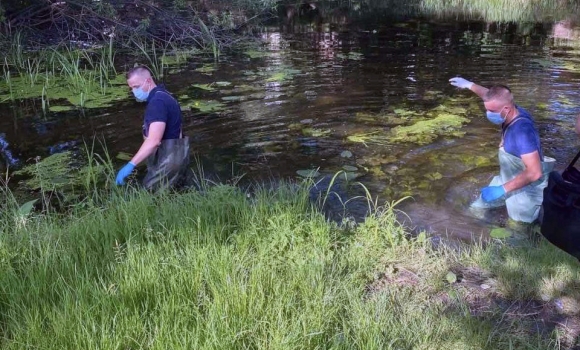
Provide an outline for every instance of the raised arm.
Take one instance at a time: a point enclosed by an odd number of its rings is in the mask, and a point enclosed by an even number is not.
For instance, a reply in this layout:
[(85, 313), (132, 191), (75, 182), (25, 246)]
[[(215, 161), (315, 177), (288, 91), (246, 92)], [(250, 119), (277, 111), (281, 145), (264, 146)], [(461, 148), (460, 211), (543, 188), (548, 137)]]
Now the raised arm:
[(461, 89), (468, 89), (475, 93), (477, 95), (478, 95), (482, 100), (488, 91), (488, 89), (465, 79), (460, 77), (454, 77), (449, 80), (450, 84)]

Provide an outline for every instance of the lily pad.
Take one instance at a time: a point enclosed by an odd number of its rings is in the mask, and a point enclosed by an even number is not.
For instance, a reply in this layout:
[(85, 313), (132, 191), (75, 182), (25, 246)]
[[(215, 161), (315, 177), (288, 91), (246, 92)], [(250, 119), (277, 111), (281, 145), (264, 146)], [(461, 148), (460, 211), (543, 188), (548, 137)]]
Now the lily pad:
[(346, 150), (342, 152), (341, 152), (340, 156), (344, 158), (351, 158), (353, 155), (351, 151)]
[(507, 230), (504, 228), (495, 228), (490, 231), (490, 235), (492, 238), (501, 239), (509, 238), (511, 235), (511, 233)]
[(196, 85), (191, 85), (195, 88), (196, 88), (207, 91), (215, 91), (216, 89), (213, 85), (215, 84), (194, 84)]
[(210, 74), (215, 71), (217, 70), (216, 65), (212, 64), (204, 64), (204, 65), (194, 70), (197, 72), (203, 73), (206, 74)]
[(223, 81), (219, 81), (214, 83), (217, 84), (215, 85), (222, 87), (224, 87), (232, 85), (232, 83), (231, 82)]
[(227, 107), (225, 105), (217, 101), (211, 100), (195, 100), (193, 101), (187, 102), (182, 104), (182, 108), (193, 108), (197, 109), (202, 112), (214, 112), (223, 110)]
[(296, 172), (299, 176), (307, 178), (309, 178), (317, 177), (321, 174), (315, 169), (307, 169), (305, 170), (297, 170)]

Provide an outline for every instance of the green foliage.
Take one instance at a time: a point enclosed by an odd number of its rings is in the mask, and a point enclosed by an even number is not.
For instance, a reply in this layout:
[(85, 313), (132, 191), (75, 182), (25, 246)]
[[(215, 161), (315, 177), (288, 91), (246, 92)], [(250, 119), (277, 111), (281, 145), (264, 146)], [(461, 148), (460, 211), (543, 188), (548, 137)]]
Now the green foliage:
[(82, 197), (85, 197), (97, 191), (112, 175), (112, 165), (87, 149), (85, 156), (75, 156), (70, 152), (57, 153), (49, 156), (43, 159), (37, 158), (35, 162), (24, 167), (13, 174), (25, 177), (20, 183), (26, 190), (31, 191), (39, 192), (45, 201), (48, 199), (44, 196), (48, 193), (54, 192), (61, 196), (64, 203), (60, 204), (70, 204)]
[[(503, 349), (507, 348), (558, 349), (557, 334), (541, 333), (505, 312), (469, 312), (475, 291), (466, 282), (460, 267), (481, 264), (499, 272), (497, 278), (486, 277), (492, 293), (533, 296), (538, 283), (539, 278), (555, 284), (556, 280), (577, 281), (580, 268), (544, 246), (534, 248), (480, 247), (431, 250), (423, 234), (412, 240), (397, 221), (396, 202), (382, 207), (372, 203), (373, 213), (360, 225), (332, 223), (310, 205), (308, 188), (283, 183), (277, 188), (259, 187), (248, 193), (229, 185), (204, 186), (203, 194), (195, 191), (179, 194), (160, 193), (155, 195), (131, 189), (113, 189), (99, 206), (76, 207), (68, 216), (24, 214), (2, 210), (0, 224), (0, 301), (2, 305), (2, 346), (5, 350), (39, 347), (46, 349), (116, 349), (120, 348), (225, 349), (251, 348), (294, 349), (350, 348), (373, 349)], [(559, 297), (575, 293), (576, 288), (565, 288), (551, 294)], [(62, 168), (67, 156), (63, 154), (49, 161)], [(481, 309), (486, 298), (477, 294), (477, 307)], [(512, 300), (504, 300), (502, 305), (513, 305)]]
[(62, 189), (63, 187), (68, 186), (73, 182), (75, 178), (74, 174), (71, 170), (71, 165), (73, 162), (70, 152), (63, 152), (54, 154), (41, 160), (37, 160), (36, 163), (28, 165), (15, 173), (15, 175), (23, 175), (29, 177), (23, 183), (28, 188), (34, 190), (40, 190), (45, 191)]

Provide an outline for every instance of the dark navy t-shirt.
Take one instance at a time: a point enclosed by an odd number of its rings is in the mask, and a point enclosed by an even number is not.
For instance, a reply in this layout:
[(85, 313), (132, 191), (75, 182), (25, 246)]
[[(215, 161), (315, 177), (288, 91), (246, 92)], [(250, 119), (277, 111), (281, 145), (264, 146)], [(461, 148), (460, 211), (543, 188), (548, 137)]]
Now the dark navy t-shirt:
[(507, 126), (503, 126), (503, 145), (506, 152), (520, 158), (522, 155), (538, 151), (540, 156), (540, 160), (543, 160), (543, 155), (540, 143), (539, 135), (535, 127), (534, 121), (529, 113), (523, 108), (516, 106), (520, 114)]
[(176, 99), (161, 86), (156, 86), (150, 93), (147, 99), (147, 104), (145, 112), (143, 129), (143, 133), (146, 138), (148, 136), (150, 124), (154, 122), (164, 122), (166, 125), (162, 139), (176, 139), (180, 138), (182, 118), (181, 115), (181, 109)]

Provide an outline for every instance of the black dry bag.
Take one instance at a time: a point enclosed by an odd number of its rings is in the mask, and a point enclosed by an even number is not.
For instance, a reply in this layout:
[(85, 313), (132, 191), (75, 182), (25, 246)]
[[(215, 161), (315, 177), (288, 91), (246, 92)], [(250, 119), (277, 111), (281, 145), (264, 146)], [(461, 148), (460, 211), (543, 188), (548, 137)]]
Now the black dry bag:
[(549, 179), (548, 184), (543, 193), (543, 217), (541, 227), (541, 233), (551, 243), (580, 260), (580, 172), (573, 166), (580, 157), (580, 151), (562, 174), (552, 171), (549, 175)]

